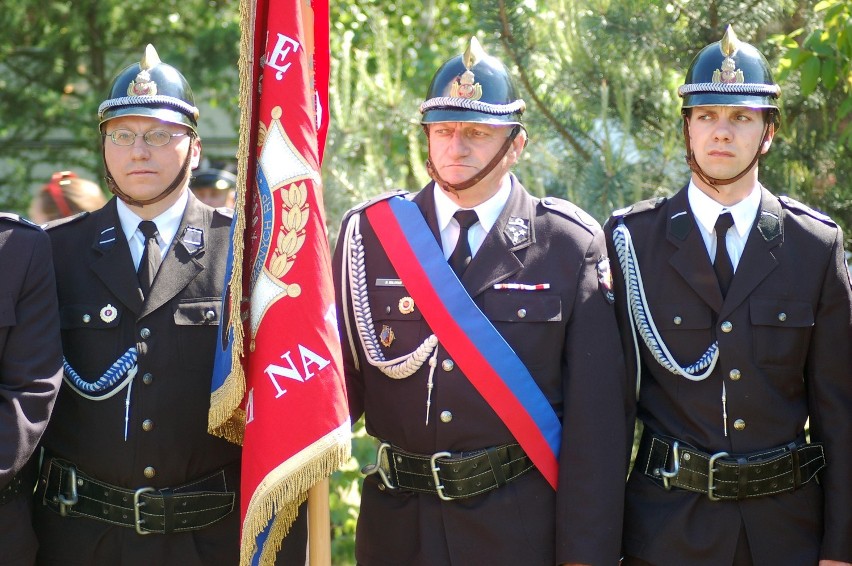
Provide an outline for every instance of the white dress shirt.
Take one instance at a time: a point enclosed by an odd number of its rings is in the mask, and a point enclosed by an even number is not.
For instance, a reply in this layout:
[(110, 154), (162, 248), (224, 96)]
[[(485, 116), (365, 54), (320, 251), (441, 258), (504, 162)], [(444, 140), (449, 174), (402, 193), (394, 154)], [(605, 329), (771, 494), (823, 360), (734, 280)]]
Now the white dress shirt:
[(761, 197), (761, 186), (758, 182), (746, 198), (732, 206), (724, 206), (708, 196), (690, 181), (687, 194), (690, 207), (695, 217), (705, 244), (711, 263), (715, 260), (716, 250), (716, 237), (714, 231), (715, 224), (720, 214), (730, 212), (734, 221), (734, 230), (728, 230), (726, 236), (726, 244), (735, 272), (743, 252), (749, 234), (759, 209)]
[[(186, 192), (169, 208), (153, 219), (159, 232), (158, 239), (163, 259), (171, 245), (178, 230), (188, 201), (188, 192)], [(134, 265), (137, 270), (143, 254), (145, 245), (145, 237), (138, 228), (139, 224), (143, 219), (136, 214), (121, 200), (117, 198), (117, 210), (122, 230), (128, 242)]]
[[(469, 242), (473, 258), (475, 256), (487, 234), (496, 221), (508, 200), (511, 190), (511, 177), (507, 175), (497, 192), (489, 199), (473, 208), (478, 217), (478, 222), (471, 227), (468, 232)], [(460, 232), (459, 224), (453, 217), (454, 213), (462, 208), (455, 203), (436, 184), (434, 194), (437, 218), (445, 259), (449, 258), (455, 248)]]

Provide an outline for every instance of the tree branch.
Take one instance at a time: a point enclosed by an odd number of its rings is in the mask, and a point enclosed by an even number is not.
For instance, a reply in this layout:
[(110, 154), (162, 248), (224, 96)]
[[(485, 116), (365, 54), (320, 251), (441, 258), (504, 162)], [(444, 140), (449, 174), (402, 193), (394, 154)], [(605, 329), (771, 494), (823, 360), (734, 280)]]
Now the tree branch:
[(537, 108), (552, 125), (559, 135), (585, 160), (589, 160), (591, 156), (582, 146), (573, 134), (568, 130), (563, 125), (536, 94), (524, 67), (512, 46), (512, 37), (504, 0), (499, 0), (499, 16), (501, 24), (501, 41), (518, 69), (519, 76), (522, 82)]

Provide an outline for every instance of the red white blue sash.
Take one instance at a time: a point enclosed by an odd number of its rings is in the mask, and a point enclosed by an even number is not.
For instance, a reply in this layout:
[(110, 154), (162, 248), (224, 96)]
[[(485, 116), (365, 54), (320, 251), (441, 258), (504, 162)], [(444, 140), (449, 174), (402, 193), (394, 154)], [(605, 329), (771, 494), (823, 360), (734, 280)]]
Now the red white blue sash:
[(366, 215), (389, 259), (428, 323), (444, 347), (463, 371), (467, 378), (499, 416), (552, 487), (556, 489), (558, 477), (558, 461), (561, 438), (561, 421), (521, 360), (473, 301), (448, 264), (436, 240), (416, 204), (401, 197), (394, 197), (375, 204), (366, 209)]

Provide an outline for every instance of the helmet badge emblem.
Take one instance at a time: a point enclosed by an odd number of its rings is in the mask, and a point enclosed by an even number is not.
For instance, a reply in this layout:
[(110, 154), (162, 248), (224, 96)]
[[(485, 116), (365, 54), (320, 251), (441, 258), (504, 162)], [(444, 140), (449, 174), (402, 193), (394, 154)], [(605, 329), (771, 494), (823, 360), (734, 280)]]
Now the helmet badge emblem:
[(462, 98), (470, 100), (479, 100), (482, 96), (482, 87), (480, 83), (476, 83), (474, 74), (471, 69), (478, 63), (487, 57), (486, 53), (474, 36), (472, 37), (468, 46), (462, 58), (466, 69), (464, 73), (453, 81), (450, 90), (450, 96), (454, 98)]
[(720, 69), (716, 69), (713, 74), (712, 79), (713, 83), (735, 84), (745, 82), (743, 71), (736, 68), (736, 63), (733, 58), (739, 47), (739, 41), (731, 26), (727, 26), (725, 34), (720, 42), (720, 49), (725, 56)]
[(135, 79), (129, 83), (127, 90), (127, 96), (153, 96), (157, 94), (157, 83), (151, 79), (149, 70), (155, 66), (162, 63), (154, 47), (149, 44), (146, 48), (145, 54), (139, 64), (140, 70)]
[(463, 98), (473, 100), (479, 100), (482, 96), (482, 87), (480, 83), (475, 83), (474, 73), (469, 69), (452, 83), (450, 92), (450, 96), (456, 98)]

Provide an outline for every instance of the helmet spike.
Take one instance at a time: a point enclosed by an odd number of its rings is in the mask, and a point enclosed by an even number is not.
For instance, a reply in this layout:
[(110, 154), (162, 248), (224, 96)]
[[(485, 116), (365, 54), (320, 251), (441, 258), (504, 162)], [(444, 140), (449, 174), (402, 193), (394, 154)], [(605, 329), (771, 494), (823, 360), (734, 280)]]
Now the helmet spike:
[(152, 44), (147, 44), (144, 55), (140, 62), (140, 66), (141, 70), (148, 70), (152, 68), (161, 63), (161, 61), (156, 50)]
[(485, 59), (487, 55), (475, 36), (471, 36), (468, 46), (464, 53), (463, 58), (464, 64), (467, 69), (470, 69), (479, 62)]
[(723, 37), (720, 42), (720, 49), (725, 57), (731, 57), (739, 48), (740, 43), (730, 23), (727, 27)]

